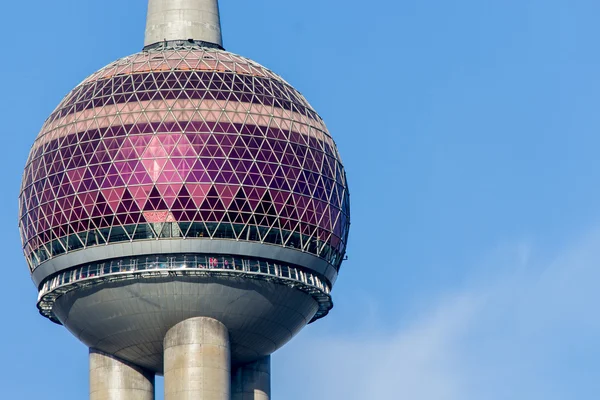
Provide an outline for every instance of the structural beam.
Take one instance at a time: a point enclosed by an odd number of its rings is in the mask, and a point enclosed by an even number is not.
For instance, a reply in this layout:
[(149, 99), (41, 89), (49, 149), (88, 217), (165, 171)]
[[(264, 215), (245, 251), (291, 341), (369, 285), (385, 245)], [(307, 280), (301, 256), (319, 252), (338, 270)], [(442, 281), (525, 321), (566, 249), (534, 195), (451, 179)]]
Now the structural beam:
[(198, 317), (183, 321), (176, 325), (167, 332), (164, 341), (164, 372), (165, 400), (230, 400), (231, 392), (231, 370), (229, 334), (227, 328), (217, 320), (203, 317)]
[(216, 44), (222, 47), (222, 41), (218, 1), (214, 0), (149, 0), (145, 38), (145, 47), (163, 41), (196, 40)]
[(153, 373), (149, 372), (125, 362), (115, 357), (90, 348), (90, 400), (154, 400), (154, 385), (155, 377)]
[(258, 361), (238, 367), (232, 374), (232, 400), (269, 400), (271, 395), (270, 378), (270, 356), (266, 356)]

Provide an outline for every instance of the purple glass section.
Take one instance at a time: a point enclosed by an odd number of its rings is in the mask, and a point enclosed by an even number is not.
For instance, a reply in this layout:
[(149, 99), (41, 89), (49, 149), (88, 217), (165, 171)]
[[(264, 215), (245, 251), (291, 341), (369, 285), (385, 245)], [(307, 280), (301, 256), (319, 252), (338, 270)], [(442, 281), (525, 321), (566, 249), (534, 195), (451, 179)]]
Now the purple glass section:
[(155, 99), (171, 100), (181, 98), (220, 100), (254, 103), (273, 106), (301, 113), (314, 118), (318, 118), (316, 112), (306, 105), (299, 93), (285, 83), (268, 78), (236, 74), (229, 72), (207, 71), (174, 71), (120, 76), (112, 78), (112, 88), (94, 81), (86, 83), (76, 88), (63, 105), (52, 114), (50, 118), (64, 117), (69, 114), (101, 106), (125, 103), (137, 100), (144, 101)]
[[(169, 67), (151, 60), (145, 55), (134, 55), (118, 62), (121, 74), (112, 73), (115, 63), (94, 74), (65, 98), (46, 123), (33, 146), (25, 170), (20, 201), (20, 227), (26, 256), (33, 267), (46, 259), (78, 248), (125, 240), (140, 240), (156, 237), (225, 237), (266, 242), (296, 248), (319, 255), (338, 267), (344, 253), (349, 223), (349, 207), (345, 173), (335, 146), (321, 120), (299, 93), (273, 73), (245, 59), (222, 51), (208, 50), (183, 52), (177, 64), (170, 52), (157, 53), (168, 60)], [(219, 58), (234, 61), (229, 70), (221, 68)], [(205, 51), (218, 62), (202, 63)]]

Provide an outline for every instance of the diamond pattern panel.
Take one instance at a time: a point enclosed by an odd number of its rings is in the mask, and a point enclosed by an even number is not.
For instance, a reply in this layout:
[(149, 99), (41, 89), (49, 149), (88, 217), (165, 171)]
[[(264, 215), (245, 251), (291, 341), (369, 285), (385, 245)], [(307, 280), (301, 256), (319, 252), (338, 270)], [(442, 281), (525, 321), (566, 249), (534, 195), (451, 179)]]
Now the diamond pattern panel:
[(114, 242), (181, 237), (205, 237), (257, 241), (300, 249), (318, 255), (338, 267), (344, 254), (349, 224), (349, 200), (345, 174), (337, 149), (322, 120), (301, 95), (281, 78), (253, 61), (221, 50), (197, 50), (144, 52), (116, 61), (86, 79), (67, 96), (47, 120), (33, 146), (25, 169), (20, 199), (20, 227), (25, 254), (32, 269), (45, 260), (70, 251)]

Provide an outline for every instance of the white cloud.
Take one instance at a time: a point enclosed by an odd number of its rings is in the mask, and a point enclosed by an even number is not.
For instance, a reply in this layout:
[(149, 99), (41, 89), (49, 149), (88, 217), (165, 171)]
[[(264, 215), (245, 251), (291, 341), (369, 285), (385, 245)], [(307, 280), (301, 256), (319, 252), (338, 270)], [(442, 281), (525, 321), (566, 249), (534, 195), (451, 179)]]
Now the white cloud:
[[(464, 288), (455, 290), (453, 295), (440, 297), (400, 330), (392, 332), (375, 327), (364, 329), (364, 324), (358, 323), (359, 331), (332, 332), (325, 336), (310, 329), (275, 357), (274, 369), (285, 368), (285, 372), (276, 372), (273, 398), (284, 397), (289, 400), (310, 399), (361, 400), (372, 399), (447, 400), (530, 400), (595, 399), (599, 390), (600, 320), (596, 311), (600, 298), (600, 232), (592, 232), (573, 246), (566, 248), (548, 262), (538, 261), (528, 245), (508, 246), (494, 253), (486, 267), (494, 276), (479, 277)], [(393, 315), (393, 308), (379, 314)]]

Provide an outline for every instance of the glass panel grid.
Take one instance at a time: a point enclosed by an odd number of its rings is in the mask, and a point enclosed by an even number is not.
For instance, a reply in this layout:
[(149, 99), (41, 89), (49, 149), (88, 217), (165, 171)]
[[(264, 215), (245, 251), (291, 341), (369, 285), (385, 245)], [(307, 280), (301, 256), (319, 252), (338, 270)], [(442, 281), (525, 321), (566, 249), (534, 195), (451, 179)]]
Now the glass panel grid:
[(46, 260), (71, 251), (116, 242), (169, 238), (225, 238), (263, 242), (299, 249), (320, 256), (339, 268), (345, 249), (349, 224), (349, 198), (344, 170), (334, 143), (323, 122), (300, 93), (271, 71), (245, 58), (215, 49), (145, 52), (116, 61), (89, 77), (66, 97), (48, 119), (33, 146), (25, 169), (20, 200), (20, 229), (26, 257), (32, 269)]

